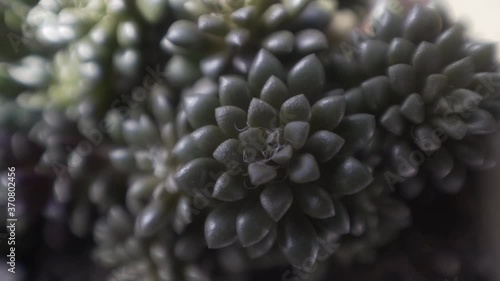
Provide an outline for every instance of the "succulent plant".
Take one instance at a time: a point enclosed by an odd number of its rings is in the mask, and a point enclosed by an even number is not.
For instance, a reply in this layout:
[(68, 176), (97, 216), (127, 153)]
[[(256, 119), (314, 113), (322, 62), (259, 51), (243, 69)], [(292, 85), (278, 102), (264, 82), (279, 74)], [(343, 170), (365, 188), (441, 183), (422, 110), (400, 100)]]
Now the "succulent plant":
[(375, 120), (371, 114), (355, 114), (344, 117), (345, 97), (324, 92), (325, 76), (322, 64), (314, 54), (308, 55), (296, 62), (288, 71), (275, 56), (263, 48), (253, 60), (248, 77), (233, 75), (222, 76), (219, 80), (218, 90), (183, 97), (183, 106), (188, 122), (195, 131), (180, 139), (172, 153), (185, 164), (177, 172), (175, 179), (180, 190), (191, 195), (200, 190), (206, 192), (214, 201), (214, 206), (205, 221), (205, 237), (210, 248), (223, 248), (236, 242), (246, 248), (252, 258), (265, 255), (275, 244), (279, 244), (286, 259), (295, 266), (301, 266), (306, 259), (315, 260), (319, 250), (318, 240), (332, 234), (340, 235), (349, 230), (344, 228), (346, 218), (339, 198), (343, 195), (355, 193), (369, 185), (372, 180), (371, 170), (352, 155), (370, 141), (375, 129)]
[[(476, 169), (489, 168), (495, 163), (485, 151), (498, 127), (495, 100), (500, 90), (498, 83), (500, 76), (496, 72), (495, 50), (493, 44), (474, 42), (467, 38), (463, 27), (459, 24), (447, 26), (438, 12), (426, 6), (417, 5), (406, 14), (387, 11), (374, 26), (374, 35), (365, 37), (354, 34), (358, 41), (352, 45), (344, 45), (342, 50), (332, 54), (328, 63), (330, 74), (339, 77), (340, 84), (346, 89), (347, 113), (369, 112), (377, 116), (378, 128), (382, 130), (378, 148), (371, 148), (386, 156), (386, 163), (393, 176), (393, 182), (402, 182), (419, 174), (422, 184), (428, 178), (445, 192), (457, 192), (464, 183), (466, 167)], [(415, 185), (417, 178), (403, 185)]]

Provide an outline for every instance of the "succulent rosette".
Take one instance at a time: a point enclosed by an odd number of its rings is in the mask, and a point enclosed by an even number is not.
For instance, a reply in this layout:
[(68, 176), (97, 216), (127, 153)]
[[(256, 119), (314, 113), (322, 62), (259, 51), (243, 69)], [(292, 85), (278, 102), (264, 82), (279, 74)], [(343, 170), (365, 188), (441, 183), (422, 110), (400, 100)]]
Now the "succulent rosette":
[[(457, 192), (465, 182), (467, 168), (482, 169), (494, 165), (493, 155), (486, 153), (488, 146), (494, 141), (493, 137), (497, 129), (497, 104), (493, 100), (498, 96), (500, 75), (496, 72), (495, 49), (493, 44), (474, 42), (467, 38), (464, 29), (460, 24), (450, 25), (441, 17), (439, 12), (427, 6), (416, 5), (409, 13), (388, 11), (375, 22), (373, 36), (364, 37), (353, 33), (353, 45), (345, 44), (340, 51), (331, 55), (328, 68), (331, 75), (335, 75), (346, 89), (345, 96), (347, 103), (346, 110), (348, 114), (366, 112), (376, 114), (380, 137), (377, 144), (373, 144), (372, 152), (377, 150), (383, 155), (374, 166), (385, 160), (392, 174), (392, 183), (402, 182), (419, 174), (420, 179), (428, 178), (444, 192)], [(410, 182), (415, 187), (415, 179)]]
[(299, 268), (304, 261), (310, 259), (314, 262), (320, 249), (320, 240), (349, 232), (349, 217), (339, 199), (342, 195), (356, 193), (370, 184), (372, 180), (371, 170), (352, 155), (370, 141), (375, 130), (374, 116), (367, 114), (355, 114), (344, 116), (345, 98), (334, 93), (324, 94), (325, 76), (322, 64), (313, 53), (296, 62), (288, 71), (274, 55), (263, 48), (253, 60), (248, 77), (233, 75), (221, 76), (217, 91), (185, 96), (183, 106), (186, 118), (194, 131), (181, 139), (173, 150), (175, 156), (185, 163), (177, 172), (175, 179), (179, 189), (188, 194), (206, 193), (213, 199), (210, 213), (205, 220), (205, 236), (209, 248), (222, 248), (237, 243), (245, 247), (251, 257), (264, 256), (276, 243), (288, 262)]
[(256, 0), (246, 1), (212, 1), (192, 0), (184, 2), (174, 1), (179, 4), (171, 3), (175, 10), (183, 11), (175, 14), (182, 18), (172, 23), (161, 43), (161, 47), (170, 54), (174, 55), (167, 68), (172, 71), (172, 75), (177, 72), (180, 79), (174, 79), (182, 86), (190, 85), (194, 80), (186, 81), (185, 76), (186, 70), (178, 71), (180, 64), (183, 69), (196, 70), (198, 77), (204, 76), (216, 79), (228, 70), (233, 69), (245, 75), (249, 72), (253, 58), (258, 50), (262, 48), (277, 56), (284, 57), (301, 57), (310, 53), (328, 50), (331, 33), (327, 31), (336, 7), (335, 1), (325, 0), (273, 1)]

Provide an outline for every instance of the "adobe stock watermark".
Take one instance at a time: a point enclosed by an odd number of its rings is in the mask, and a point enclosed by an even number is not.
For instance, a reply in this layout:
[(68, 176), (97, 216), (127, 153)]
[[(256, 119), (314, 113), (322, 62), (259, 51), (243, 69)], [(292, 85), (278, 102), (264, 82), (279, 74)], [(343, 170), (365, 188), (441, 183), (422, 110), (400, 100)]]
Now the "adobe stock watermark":
[(340, 247), (340, 243), (338, 241), (338, 237), (334, 235), (329, 235), (326, 241), (318, 237), (317, 240), (319, 247), (318, 253), (316, 257), (308, 257), (304, 259), (299, 267), (293, 267), (289, 270), (286, 270), (282, 275), (281, 281), (307, 281), (313, 273), (317, 271), (319, 264), (328, 260), (336, 250)]

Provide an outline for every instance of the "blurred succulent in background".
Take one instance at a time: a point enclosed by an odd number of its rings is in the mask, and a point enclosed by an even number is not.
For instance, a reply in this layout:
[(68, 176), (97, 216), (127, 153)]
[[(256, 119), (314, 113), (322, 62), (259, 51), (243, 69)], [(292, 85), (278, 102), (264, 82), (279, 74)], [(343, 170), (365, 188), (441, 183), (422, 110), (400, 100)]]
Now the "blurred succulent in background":
[[(387, 11), (375, 23), (373, 35), (364, 37), (353, 33), (351, 45), (346, 44), (330, 56), (329, 69), (339, 80), (342, 86), (346, 88), (347, 113), (368, 112), (376, 115), (379, 129), (383, 131), (378, 151), (389, 158), (385, 161), (393, 175), (392, 183), (402, 182), (419, 174), (422, 179), (413, 179), (403, 183), (402, 189), (423, 188), (427, 177), (444, 192), (457, 192), (464, 183), (467, 168), (479, 169), (490, 168), (495, 162), (492, 154), (486, 153), (498, 126), (497, 104), (493, 101), (500, 91), (500, 76), (496, 72), (495, 49), (493, 44), (473, 42), (466, 37), (463, 26), (459, 24), (447, 26), (437, 11), (425, 6), (418, 5), (406, 14)], [(419, 187), (415, 184), (417, 180), (421, 181)], [(417, 194), (418, 190), (409, 193)]]

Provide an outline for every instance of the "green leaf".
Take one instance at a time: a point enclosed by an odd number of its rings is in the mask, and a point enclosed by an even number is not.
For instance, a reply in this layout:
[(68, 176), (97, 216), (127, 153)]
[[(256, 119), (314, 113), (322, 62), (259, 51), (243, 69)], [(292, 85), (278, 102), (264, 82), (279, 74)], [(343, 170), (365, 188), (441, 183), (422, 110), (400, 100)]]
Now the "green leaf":
[(287, 123), (295, 121), (300, 121), (309, 122), (312, 114), (311, 109), (309, 102), (305, 96), (301, 94), (302, 95), (297, 95), (292, 97), (283, 103), (280, 110), (280, 117), (282, 122)]
[(280, 248), (287, 261), (294, 266), (300, 268), (306, 260), (309, 261), (315, 262), (319, 249), (319, 245), (317, 241), (317, 235), (314, 229), (305, 216), (298, 212), (293, 214), (289, 213), (280, 224), (279, 232), (279, 239), (278, 239)]
[(455, 62), (445, 67), (442, 73), (448, 77), (448, 80), (451, 86), (458, 88), (466, 87), (472, 80), (473, 76), (475, 73), (475, 68), (473, 60), (469, 56), (463, 59)]
[(236, 106), (246, 111), (253, 97), (250, 88), (248, 84), (245, 80), (240, 77), (235, 75), (229, 76), (222, 76), (219, 80), (219, 96), (220, 102), (222, 106)]
[(413, 57), (412, 64), (414, 68), (416, 73), (418, 77), (423, 77), (440, 72), (442, 68), (442, 53), (438, 46), (434, 44), (427, 42), (423, 42), (417, 48)]
[(392, 100), (392, 93), (388, 76), (377, 76), (366, 81), (362, 83), (361, 87), (362, 89), (366, 104), (369, 108), (371, 112), (380, 112), (386, 109), (389, 105)]
[(205, 221), (204, 231), (207, 244), (210, 249), (215, 249), (227, 247), (237, 241), (236, 222), (237, 217), (239, 208), (237, 203), (233, 204), (223, 204), (212, 211), (207, 217)]
[(313, 218), (318, 218), (322, 219), (334, 216), (335, 215), (335, 211), (333, 202), (329, 194), (321, 187), (315, 184), (306, 184), (294, 188), (294, 196), (296, 199), (296, 201), (304, 213)]
[(209, 155), (212, 155), (215, 150), (221, 143), (227, 139), (223, 132), (219, 127), (212, 125), (207, 125), (196, 130), (190, 135), (200, 150)]
[(292, 95), (304, 95), (309, 98), (313, 98), (318, 96), (323, 91), (323, 87), (325, 82), (325, 72), (323, 66), (319, 60), (316, 55), (312, 54), (305, 57), (295, 64), (291, 70), (289, 71), (287, 81), (288, 87)]
[(276, 222), (277, 222), (283, 217), (290, 207), (293, 201), (293, 195), (290, 189), (287, 185), (283, 184), (268, 184), (265, 188), (260, 195), (260, 201), (263, 207), (266, 211), (269, 216)]
[(135, 229), (135, 234), (142, 238), (149, 237), (154, 235), (164, 227), (167, 223), (167, 204), (162, 200), (153, 200), (145, 209), (141, 211), (136, 220)]
[(217, 199), (224, 201), (229, 201), (227, 202), (236, 201), (242, 199), (248, 194), (248, 190), (245, 186), (244, 179), (241, 175), (233, 175), (229, 172), (224, 172), (217, 180), (216, 185), (215, 183), (214, 190), (212, 196)]
[(228, 167), (236, 165), (241, 165), (244, 163), (242, 153), (242, 146), (240, 141), (235, 139), (228, 139), (219, 145), (216, 149), (213, 154), (214, 159)]
[(370, 76), (383, 75), (387, 66), (387, 55), (389, 47), (387, 43), (382, 41), (376, 40), (368, 40), (360, 44), (360, 60), (362, 67), (366, 74)]
[(406, 127), (406, 121), (401, 113), (400, 106), (396, 105), (394, 105), (384, 112), (384, 113), (380, 118), (380, 122), (383, 127), (388, 131), (398, 136), (402, 136), (405, 131)]
[(251, 101), (248, 111), (248, 116), (247, 121), (249, 126), (256, 128), (260, 127), (267, 128), (274, 128), (278, 126), (278, 113), (272, 106), (265, 102), (259, 99), (255, 98)]
[(213, 159), (209, 158), (198, 158), (189, 162), (180, 168), (175, 174), (174, 179), (177, 184), (179, 189), (189, 194), (191, 194), (193, 190), (198, 190), (207, 188), (207, 186), (212, 185), (216, 180), (216, 174), (224, 168), (218, 162)]
[(225, 134), (229, 137), (233, 137), (233, 138), (238, 136), (239, 132), (247, 126), (246, 121), (247, 123), (247, 115), (245, 111), (237, 107), (233, 106), (224, 106), (216, 108), (215, 112), (215, 116), (217, 124)]
[(285, 101), (290, 98), (290, 95), (287, 87), (281, 80), (274, 76), (271, 76), (267, 81), (262, 89), (260, 96), (261, 100), (271, 105), (276, 109), (279, 110)]
[(262, 240), (270, 231), (274, 223), (273, 221), (266, 213), (259, 202), (252, 202), (242, 209), (238, 215), (236, 224), (237, 232), (240, 241), (244, 248), (255, 244)]
[(309, 134), (309, 123), (300, 121), (295, 121), (287, 124), (284, 128), (284, 135), (285, 139), (289, 142), (295, 150), (298, 150), (302, 148), (306, 142), (308, 138)]
[(265, 38), (261, 46), (266, 49), (270, 52), (276, 55), (280, 55), (287, 54), (291, 53), (293, 51), (295, 42), (294, 41), (295, 38), (292, 32), (286, 30), (278, 31), (271, 34)]
[(391, 43), (388, 50), (388, 59), (389, 65), (402, 64), (411, 64), (413, 54), (416, 47), (412, 42), (407, 40), (403, 38), (394, 38)]
[(376, 126), (376, 122), (374, 116), (370, 114), (354, 114), (348, 116), (344, 118), (335, 131), (345, 140), (343, 151), (357, 151), (367, 146), (370, 142), (375, 132)]
[(423, 41), (433, 42), (441, 32), (442, 28), (442, 19), (436, 11), (429, 7), (422, 5), (415, 5), (406, 18), (403, 30), (403, 37), (415, 43), (419, 43)]
[(368, 186), (373, 180), (372, 174), (368, 168), (363, 164), (354, 158), (350, 157), (343, 161), (341, 165), (334, 172), (332, 183), (332, 190), (334, 194), (338, 194), (345, 195), (354, 194), (362, 190)]
[(249, 257), (253, 259), (258, 258), (263, 256), (267, 253), (269, 252), (276, 242), (277, 236), (277, 232), (276, 227), (273, 226), (267, 235), (262, 240), (257, 243), (246, 248), (248, 253)]
[(267, 183), (271, 181), (277, 176), (277, 172), (276, 168), (265, 164), (262, 164), (258, 162), (253, 162), (255, 163), (251, 163), (248, 167), (248, 172), (251, 183), (255, 186), (258, 186), (262, 184)]
[(412, 66), (407, 64), (397, 64), (388, 68), (387, 72), (388, 72), (389, 81), (392, 89), (397, 96), (401, 98), (404, 98), (417, 91), (416, 81), (416, 77), (415, 72)]
[(253, 62), (249, 71), (248, 77), (248, 81), (250, 85), (255, 92), (260, 92), (262, 88), (271, 76), (275, 76), (283, 81), (286, 74), (285, 70), (280, 61), (265, 49), (261, 49)]
[(318, 162), (325, 162), (330, 160), (340, 151), (346, 141), (341, 137), (334, 133), (329, 131), (322, 130), (314, 133), (307, 141), (305, 145), (305, 149), (313, 155)]
[(219, 102), (217, 98), (211, 95), (205, 94), (195, 94), (197, 95), (188, 96), (184, 98), (184, 108), (189, 122), (194, 129), (202, 127), (206, 125), (216, 124), (215, 115), (215, 109), (220, 106)]
[(346, 109), (346, 98), (343, 96), (331, 96), (320, 99), (312, 106), (311, 113), (312, 111), (310, 125), (311, 123), (311, 131), (324, 130), (330, 131), (337, 127), (340, 122), (344, 116)]
[(422, 123), (425, 119), (425, 108), (424, 103), (422, 97), (418, 94), (414, 93), (407, 97), (403, 103), (402, 104), (400, 108), (402, 115), (406, 117), (407, 119), (416, 124)]
[(289, 179), (293, 182), (299, 184), (305, 183), (312, 182), (319, 179), (320, 175), (320, 171), (317, 163), (313, 155), (308, 153), (304, 153), (293, 159), (290, 166), (289, 175)]
[(318, 30), (314, 29), (307, 29), (299, 31), (296, 35), (295, 40), (296, 51), (301, 54), (304, 55), (308, 54), (315, 53), (327, 50), (329, 46), (328, 41), (324, 33)]

